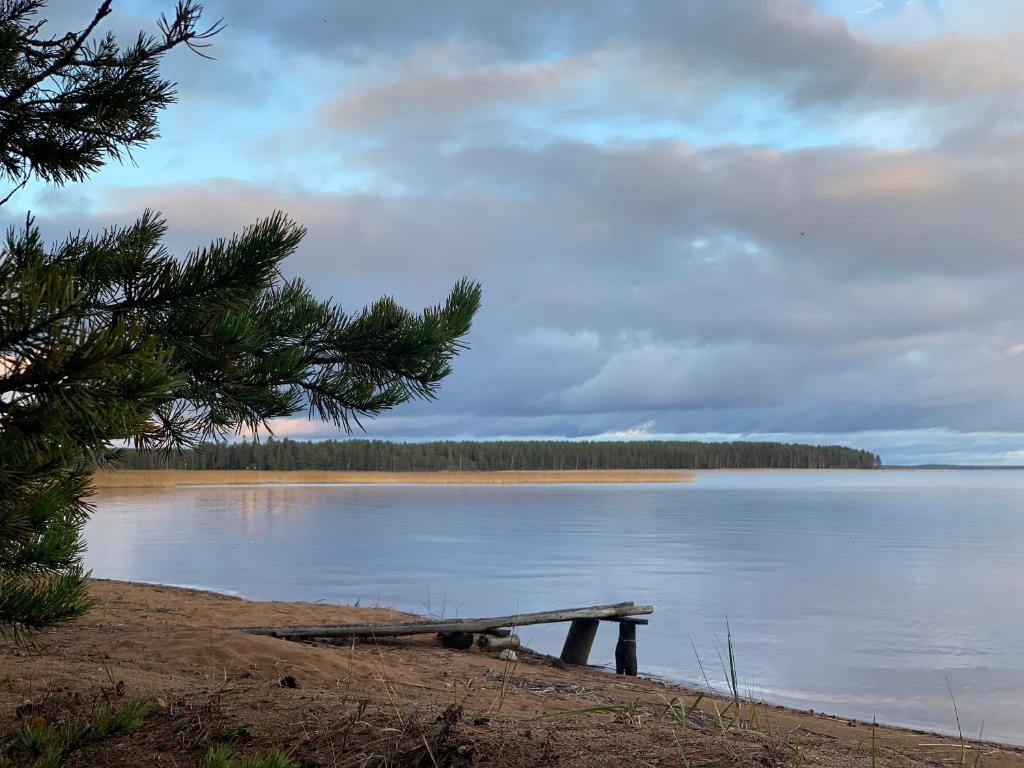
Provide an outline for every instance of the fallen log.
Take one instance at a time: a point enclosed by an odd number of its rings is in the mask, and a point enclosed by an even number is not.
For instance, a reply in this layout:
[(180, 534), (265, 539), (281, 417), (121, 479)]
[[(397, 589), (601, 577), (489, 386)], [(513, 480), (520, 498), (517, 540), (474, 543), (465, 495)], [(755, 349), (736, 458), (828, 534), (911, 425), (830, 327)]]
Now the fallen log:
[(469, 632), (479, 633), (501, 628), (579, 620), (606, 620), (654, 613), (653, 606), (625, 602), (616, 604), (486, 618), (450, 620), (427, 620), (370, 624), (303, 626), (261, 626), (236, 628), (251, 634), (293, 639), (308, 638), (365, 637), (382, 637), (437, 633)]
[(484, 634), (478, 636), (477, 645), (483, 651), (487, 652), (498, 651), (506, 649), (519, 649), (521, 645), (519, 636), (512, 634), (506, 637), (501, 637)]

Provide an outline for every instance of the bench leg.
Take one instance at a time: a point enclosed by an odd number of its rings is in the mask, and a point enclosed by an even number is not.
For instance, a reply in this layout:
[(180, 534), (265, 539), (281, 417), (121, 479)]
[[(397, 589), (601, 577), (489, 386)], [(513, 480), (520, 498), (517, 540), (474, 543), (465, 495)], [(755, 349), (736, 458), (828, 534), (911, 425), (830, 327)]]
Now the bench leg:
[(619, 622), (619, 636), (615, 651), (616, 669), (617, 674), (623, 674), (629, 676), (637, 676), (636, 624), (629, 622)]
[(595, 619), (575, 619), (571, 623), (560, 658), (564, 663), (574, 665), (586, 665), (600, 622)]

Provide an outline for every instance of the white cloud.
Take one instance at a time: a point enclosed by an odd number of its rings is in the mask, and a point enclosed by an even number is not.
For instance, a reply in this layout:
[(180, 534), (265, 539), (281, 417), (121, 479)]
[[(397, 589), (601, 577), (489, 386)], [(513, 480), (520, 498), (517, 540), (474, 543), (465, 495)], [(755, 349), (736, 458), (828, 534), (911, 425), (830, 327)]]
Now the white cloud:
[(656, 423), (654, 420), (647, 420), (633, 427), (625, 429), (607, 431), (600, 434), (597, 439), (626, 439), (649, 438), (653, 436)]

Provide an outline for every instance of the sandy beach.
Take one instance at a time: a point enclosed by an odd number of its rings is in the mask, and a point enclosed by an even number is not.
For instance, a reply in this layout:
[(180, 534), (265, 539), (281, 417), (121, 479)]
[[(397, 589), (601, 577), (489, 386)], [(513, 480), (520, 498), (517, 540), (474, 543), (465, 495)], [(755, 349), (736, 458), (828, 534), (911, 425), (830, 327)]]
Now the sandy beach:
[(685, 470), (598, 470), (490, 471), (390, 472), (211, 470), (198, 471), (176, 470), (100, 470), (94, 476), (94, 485), (98, 488), (138, 488), (171, 487), (181, 485), (264, 484), (555, 484), (582, 483), (666, 483), (685, 482), (693, 479), (695, 473)]
[[(454, 651), (441, 648), (433, 636), (342, 645), (304, 644), (245, 634), (230, 627), (261, 624), (350, 623), (404, 618), (386, 609), (301, 603), (255, 602), (201, 591), (97, 580), (91, 585), (96, 607), (80, 622), (35, 637), (31, 647), (0, 645), (0, 709), (8, 736), (28, 716), (56, 722), (108, 700), (145, 700), (153, 705), (142, 729), (78, 756), (68, 766), (195, 765), (211, 745), (230, 740), (242, 754), (280, 746), (303, 766), (431, 765), (424, 743), (441, 765), (563, 766), (708, 765), (769, 766), (802, 766), (872, 766), (872, 727), (862, 722), (744, 702), (739, 723), (728, 724), (732, 715), (727, 700), (704, 698), (684, 726), (667, 711), (667, 702), (694, 704), (700, 692), (657, 680), (621, 677), (592, 668), (558, 668), (549, 658), (522, 652), (514, 665), (479, 650)], [(974, 743), (912, 731), (880, 727), (874, 732), (876, 766), (981, 765), (990, 768), (1024, 765), (1024, 750)]]

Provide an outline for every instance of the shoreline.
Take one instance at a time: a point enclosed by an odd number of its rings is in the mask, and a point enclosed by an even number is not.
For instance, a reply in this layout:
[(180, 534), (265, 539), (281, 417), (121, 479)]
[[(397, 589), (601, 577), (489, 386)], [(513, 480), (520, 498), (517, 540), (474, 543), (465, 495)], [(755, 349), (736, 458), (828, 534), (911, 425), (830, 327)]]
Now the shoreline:
[[(237, 600), (252, 604), (277, 603), (294, 606), (313, 606), (332, 605), (324, 602), (299, 600), (279, 601), (266, 601), (257, 599), (236, 591), (208, 586), (119, 579), (91, 578), (93, 583), (130, 587), (150, 587), (196, 595)], [(651, 673), (640, 673), (635, 680), (646, 680), (667, 687), (681, 689), (692, 695), (706, 695), (720, 703), (729, 704), (732, 696), (728, 690), (716, 688), (709, 689), (698, 680), (689, 680)], [(870, 729), (872, 722), (858, 717), (787, 705), (761, 699), (752, 699), (757, 704), (767, 704), (771, 709), (788, 713), (795, 716), (834, 721), (848, 726), (853, 723)], [(879, 731), (894, 731), (949, 740), (958, 738), (954, 732), (917, 727), (911, 724), (877, 721), (873, 723)], [(392, 605), (375, 605), (364, 609), (357, 605), (337, 604), (342, 607), (357, 610), (384, 611), (393, 615), (395, 621), (431, 620), (429, 616), (400, 609)], [(992, 741), (964, 738), (965, 744), (976, 744), (1021, 751), (1024, 756), (1024, 734), (1019, 743)], [(595, 665), (589, 665), (583, 669), (610, 676), (616, 680), (625, 679), (616, 676), (611, 668)], [(553, 660), (557, 658), (522, 645), (520, 651), (542, 659)]]
[(219, 485), (277, 485), (300, 484), (364, 485), (476, 485), (681, 483), (693, 481), (695, 473), (688, 470), (567, 470), (493, 471), (381, 472), (344, 471), (175, 470), (99, 470), (93, 476), (93, 486), (98, 489), (129, 488), (166, 488), (182, 486)]
[[(457, 651), (441, 648), (433, 635), (341, 645), (306, 644), (244, 634), (229, 627), (264, 624), (341, 623), (402, 620), (410, 617), (388, 609), (298, 602), (258, 602), (206, 590), (93, 579), (90, 588), (97, 606), (80, 621), (37, 637), (30, 655), (0, 642), (0, 664), (8, 674), (0, 687), (0, 712), (10, 713), (29, 702), (89, 702), (116, 680), (133, 697), (158, 702), (143, 735), (122, 749), (129, 757), (122, 763), (104, 752), (103, 766), (144, 764), (144, 755), (191, 765), (210, 745), (202, 740), (182, 746), (179, 734), (193, 711), (226, 729), (246, 725), (252, 749), (282, 745), (296, 757), (325, 766), (340, 722), (356, 711), (369, 730), (349, 737), (374, 739), (418, 721), (426, 731), (443, 711), (460, 713), (452, 736), (458, 749), (473, 750), (489, 763), (516, 766), (535, 765), (539, 748), (560, 756), (559, 765), (626, 764), (683, 764), (681, 753), (693, 764), (792, 766), (795, 749), (802, 765), (875, 765), (881, 768), (957, 764), (964, 753), (972, 766), (978, 753), (985, 768), (1024, 767), (1024, 748), (883, 725), (749, 701), (740, 704), (745, 724), (722, 729), (718, 713), (729, 712), (729, 697), (658, 678), (624, 678), (596, 668), (554, 666), (550, 658), (523, 650), (513, 665), (476, 649)], [(684, 726), (665, 714), (668, 701), (694, 706)], [(295, 722), (305, 723), (297, 738)], [(282, 681), (298, 680), (295, 690)]]
[[(92, 582), (117, 586), (136, 587), (152, 587), (201, 596), (232, 599), (258, 605), (262, 603), (275, 602), (296, 606), (313, 606), (326, 605), (322, 602), (298, 600), (292, 601), (262, 601), (233, 590), (220, 589), (205, 585), (172, 584), (163, 582), (97, 578), (91, 578)], [(651, 673), (640, 673), (636, 679), (650, 681), (667, 687), (681, 689), (692, 695), (706, 695), (720, 703), (729, 704), (731, 695), (728, 690), (716, 688), (710, 690), (698, 680), (689, 680)], [(762, 699), (754, 699), (755, 704), (766, 704), (773, 710), (785, 712), (797, 717), (805, 717), (836, 722), (848, 726), (854, 723), (870, 729), (873, 722), (856, 717), (770, 702)], [(953, 731), (932, 730), (910, 724), (877, 721), (873, 724), (880, 731), (893, 731), (948, 740), (959, 739)], [(376, 605), (365, 609), (369, 611), (385, 611), (391, 613), (396, 621), (430, 620), (429, 616), (399, 609), (392, 605)], [(981, 745), (1020, 751), (1024, 757), (1024, 734), (1019, 743), (979, 740), (964, 736), (964, 743)], [(616, 680), (624, 679), (614, 675), (614, 670), (601, 666), (592, 665), (582, 669), (612, 676)], [(524, 645), (519, 650), (539, 658), (553, 660), (554, 656), (536, 651)], [(362, 609), (359, 605), (340, 604), (345, 608)]]
[(97, 470), (93, 476), (93, 487), (97, 489), (164, 488), (196, 486), (278, 485), (543, 485), (590, 484), (672, 484), (693, 482), (702, 474), (763, 473), (794, 473), (867, 472), (875, 470), (839, 468), (717, 468), (713, 469), (592, 470), (400, 471), (244, 470)]

